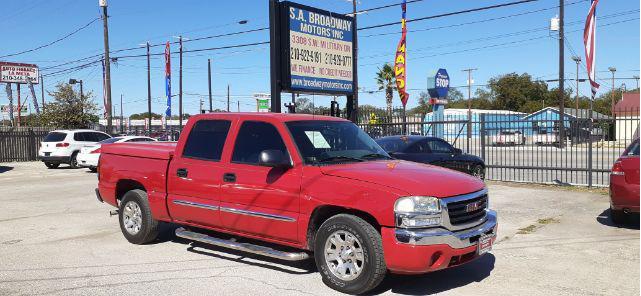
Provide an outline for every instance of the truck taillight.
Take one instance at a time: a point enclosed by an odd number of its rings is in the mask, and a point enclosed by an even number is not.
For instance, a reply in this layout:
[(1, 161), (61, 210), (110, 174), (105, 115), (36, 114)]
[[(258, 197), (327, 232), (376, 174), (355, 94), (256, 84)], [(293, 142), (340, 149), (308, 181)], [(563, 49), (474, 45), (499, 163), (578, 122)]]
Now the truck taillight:
[(625, 175), (623, 168), (620, 161), (616, 161), (613, 166), (611, 170), (611, 175)]
[(90, 152), (90, 154), (94, 154), (101, 153), (101, 148), (98, 148)]
[(57, 142), (56, 147), (68, 147), (69, 145), (69, 143), (65, 143), (67, 142), (63, 143), (58, 143)]

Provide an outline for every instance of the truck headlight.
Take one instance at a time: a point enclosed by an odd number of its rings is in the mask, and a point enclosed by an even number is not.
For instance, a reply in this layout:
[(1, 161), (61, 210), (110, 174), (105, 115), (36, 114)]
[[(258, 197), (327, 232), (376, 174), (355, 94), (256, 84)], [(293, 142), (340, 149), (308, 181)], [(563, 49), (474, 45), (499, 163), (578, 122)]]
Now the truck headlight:
[(399, 198), (396, 202), (394, 208), (396, 219), (396, 224), (398, 227), (409, 228), (416, 228), (440, 225), (441, 221), (441, 213), (442, 211), (439, 199), (433, 197), (423, 196), (410, 196)]

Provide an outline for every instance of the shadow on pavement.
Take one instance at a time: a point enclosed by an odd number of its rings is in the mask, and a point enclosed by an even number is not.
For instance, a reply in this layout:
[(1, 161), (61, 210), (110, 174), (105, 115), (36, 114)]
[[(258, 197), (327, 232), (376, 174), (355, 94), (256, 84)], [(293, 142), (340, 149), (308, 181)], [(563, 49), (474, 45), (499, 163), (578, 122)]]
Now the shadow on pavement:
[(601, 224), (607, 226), (628, 229), (632, 229), (639, 230), (640, 228), (639, 213), (633, 214), (628, 214), (627, 220), (625, 224), (614, 224), (610, 218), (611, 212), (610, 214), (610, 209), (607, 209), (597, 216), (596, 220)]
[(373, 294), (378, 294), (390, 291), (397, 294), (414, 295), (436, 294), (467, 285), (474, 282), (479, 282), (488, 277), (494, 268), (496, 258), (493, 254), (489, 253), (473, 261), (463, 265), (422, 275), (389, 275), (381, 285), (373, 291)]
[(0, 173), (5, 173), (5, 172), (13, 170), (14, 167), (8, 166), (4, 166), (0, 165)]

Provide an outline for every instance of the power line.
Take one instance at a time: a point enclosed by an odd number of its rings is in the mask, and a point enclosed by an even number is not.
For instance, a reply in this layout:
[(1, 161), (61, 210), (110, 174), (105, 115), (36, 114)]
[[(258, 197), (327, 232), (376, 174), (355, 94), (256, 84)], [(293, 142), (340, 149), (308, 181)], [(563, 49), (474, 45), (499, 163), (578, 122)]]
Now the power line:
[[(406, 23), (438, 18), (462, 14), (487, 10), (499, 8), (511, 6), (533, 2), (537, 2), (540, 0), (522, 0), (520, 1), (510, 2), (506, 3), (476, 8), (458, 11), (429, 16), (412, 19), (407, 20)], [(367, 30), (371, 29), (397, 25), (401, 23), (399, 20), (395, 22), (387, 23), (376, 25), (359, 28), (357, 30)]]
[(44, 48), (48, 47), (66, 39), (72, 36), (82, 30), (88, 27), (92, 24), (98, 20), (100, 20), (100, 18), (95, 18), (88, 23), (81, 27), (64, 36), (46, 44), (30, 49), (15, 53), (0, 56), (0, 58), (15, 56), (35, 51)]

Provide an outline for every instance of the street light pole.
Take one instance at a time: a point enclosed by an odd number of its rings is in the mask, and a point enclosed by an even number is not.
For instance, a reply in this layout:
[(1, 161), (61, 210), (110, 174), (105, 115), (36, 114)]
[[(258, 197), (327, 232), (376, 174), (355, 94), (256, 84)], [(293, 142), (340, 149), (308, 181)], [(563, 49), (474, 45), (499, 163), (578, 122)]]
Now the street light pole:
[(471, 95), (472, 75), (472, 71), (474, 71), (478, 69), (476, 68), (468, 68), (461, 71), (468, 72), (468, 79), (467, 83), (468, 87), (468, 113), (467, 134), (467, 144), (466, 149), (468, 153), (470, 152), (470, 148), (472, 132), (472, 122), (471, 101)]
[(561, 148), (564, 148), (566, 143), (565, 126), (564, 128), (565, 121), (564, 98), (565, 98), (564, 87), (564, 61), (565, 63), (564, 56), (564, 0), (559, 0), (559, 41), (559, 85), (558, 89), (559, 101), (559, 132), (560, 144)]
[(212, 92), (211, 71), (211, 61), (212, 60), (208, 59), (208, 89), (209, 107), (209, 112), (213, 112)]
[(615, 76), (616, 68), (614, 67), (609, 67), (608, 69), (612, 74), (612, 78), (611, 97), (611, 116), (614, 117), (614, 113), (615, 97), (614, 98), (615, 90)]
[(183, 125), (182, 121), (183, 115), (183, 99), (182, 82), (183, 78), (182, 74), (183, 62), (183, 43), (182, 36), (179, 36), (179, 129), (182, 130)]
[(148, 106), (148, 119), (149, 123), (148, 128), (148, 133), (150, 137), (152, 133), (152, 121), (151, 100), (151, 93), (150, 72), (150, 46), (149, 42), (146, 42), (147, 56), (147, 78), (148, 94), (148, 98), (147, 102)]
[(578, 113), (579, 107), (579, 65), (581, 61), (581, 58), (578, 56), (573, 56), (572, 58), (576, 63), (576, 90), (575, 107)]

